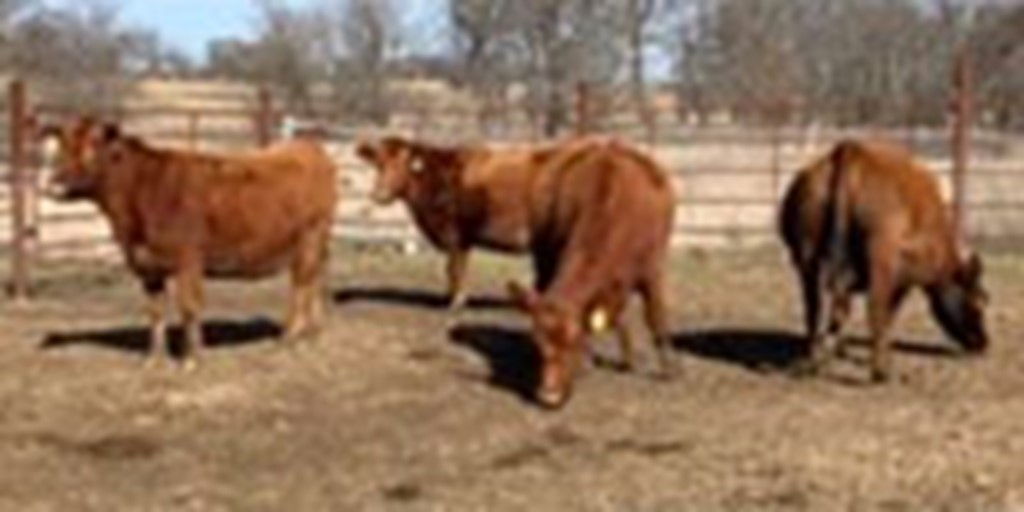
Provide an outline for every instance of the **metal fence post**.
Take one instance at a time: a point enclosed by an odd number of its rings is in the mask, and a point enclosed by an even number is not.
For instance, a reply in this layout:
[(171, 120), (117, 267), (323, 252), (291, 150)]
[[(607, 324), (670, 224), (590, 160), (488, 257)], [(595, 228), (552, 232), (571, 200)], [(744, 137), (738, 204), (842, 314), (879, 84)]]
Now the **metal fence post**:
[(952, 173), (953, 216), (956, 229), (960, 236), (965, 238), (969, 236), (967, 204), (967, 178), (970, 156), (971, 125), (973, 121), (973, 99), (970, 51), (967, 43), (961, 43), (957, 51), (952, 78), (954, 95), (952, 108), (953, 112), (953, 123), (951, 137), (951, 146), (953, 164)]
[(25, 150), (27, 122), (27, 112), (25, 84), (20, 80), (16, 80), (11, 83), (9, 90), (10, 126), (9, 184), (11, 188), (12, 211), (11, 216), (11, 274), (8, 289), (10, 296), (17, 301), (27, 299), (29, 294), (29, 269), (27, 211), (27, 188), (28, 184), (26, 154)]

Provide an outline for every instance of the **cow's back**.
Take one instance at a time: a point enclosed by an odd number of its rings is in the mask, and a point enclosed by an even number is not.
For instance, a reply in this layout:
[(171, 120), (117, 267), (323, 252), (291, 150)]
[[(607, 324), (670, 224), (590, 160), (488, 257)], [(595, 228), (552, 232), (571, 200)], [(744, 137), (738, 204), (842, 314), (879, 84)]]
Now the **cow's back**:
[(460, 179), (459, 216), (460, 229), (468, 243), (505, 251), (518, 252), (528, 250), (531, 238), (532, 212), (536, 201), (551, 190), (544, 177), (554, 169), (561, 169), (566, 158), (592, 145), (590, 139), (574, 139), (540, 147), (534, 146), (493, 150), (480, 148), (470, 152)]
[(628, 275), (662, 257), (670, 239), (674, 208), (674, 196), (669, 179), (652, 160), (632, 149), (613, 141), (581, 145), (553, 159), (541, 173), (535, 198), (533, 217), (534, 228), (541, 244), (555, 247), (559, 259), (588, 259), (593, 272), (613, 279), (620, 274), (622, 279), (631, 280), (633, 276)]
[(139, 204), (144, 220), (146, 241), (152, 258), (162, 261), (174, 260), (176, 252), (183, 250), (199, 252), (208, 274), (241, 277), (260, 276), (278, 271), (285, 265), (308, 232), (330, 225), (337, 197), (334, 163), (316, 142), (296, 141), (251, 154), (235, 156), (217, 156), (172, 152), (165, 152), (162, 175), (166, 178), (142, 185)]
[(866, 250), (864, 246), (871, 237), (885, 236), (901, 244), (899, 249), (909, 254), (917, 252), (924, 261), (944, 258), (953, 246), (951, 223), (937, 184), (931, 174), (904, 149), (882, 142), (844, 141), (797, 176), (784, 197), (780, 217), (780, 228), (783, 239), (796, 259), (804, 265), (821, 256), (821, 252), (831, 242), (823, 239), (838, 231), (849, 257), (865, 261), (868, 255), (851, 253)]

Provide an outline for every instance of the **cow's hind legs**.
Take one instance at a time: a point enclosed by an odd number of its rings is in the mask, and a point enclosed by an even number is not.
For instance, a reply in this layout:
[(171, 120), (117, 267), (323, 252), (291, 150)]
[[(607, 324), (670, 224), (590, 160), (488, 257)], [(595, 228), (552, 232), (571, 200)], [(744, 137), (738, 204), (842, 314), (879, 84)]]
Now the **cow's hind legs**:
[(201, 314), (204, 300), (202, 282), (202, 272), (199, 268), (187, 266), (176, 275), (178, 305), (181, 313), (185, 334), (185, 350), (182, 365), (184, 370), (190, 371), (196, 368), (203, 355), (205, 343), (202, 328), (202, 318)]
[(326, 236), (311, 236), (308, 241), (300, 250), (292, 264), (291, 273), (291, 285), (289, 306), (284, 335), (286, 341), (294, 342), (316, 334), (323, 317), (323, 276), (327, 258), (327, 243)]
[(145, 359), (145, 366), (154, 368), (166, 354), (167, 342), (167, 334), (166, 311), (167, 304), (166, 281), (162, 278), (146, 278), (142, 283), (147, 299), (146, 311), (149, 321), (150, 330), (149, 337), (149, 349)]
[(831, 302), (832, 296), (825, 287), (819, 272), (815, 269), (811, 271), (805, 270), (800, 273), (802, 295), (805, 312), (805, 326), (808, 343), (808, 353), (806, 358), (797, 365), (795, 369), (797, 374), (803, 376), (813, 376), (819, 374), (828, 363), (830, 352), (824, 331), (823, 320), (832, 309)]
[(446, 270), (448, 281), (449, 306), (452, 311), (457, 311), (463, 309), (467, 303), (468, 299), (468, 293), (466, 290), (466, 275), (469, 258), (469, 250), (461, 248), (457, 248), (449, 251)]
[(660, 376), (667, 379), (672, 377), (677, 371), (670, 352), (671, 340), (668, 327), (667, 308), (665, 289), (665, 280), (663, 270), (658, 266), (640, 286), (640, 292), (644, 305), (644, 315), (647, 326), (651, 333), (655, 347), (658, 352)]
[(873, 263), (868, 295), (868, 322), (872, 340), (871, 379), (873, 383), (886, 383), (892, 378), (893, 360), (891, 342), (891, 325), (896, 313), (907, 293), (907, 288), (896, 282), (896, 262), (888, 249), (891, 245), (877, 242), (873, 247), (872, 258)]

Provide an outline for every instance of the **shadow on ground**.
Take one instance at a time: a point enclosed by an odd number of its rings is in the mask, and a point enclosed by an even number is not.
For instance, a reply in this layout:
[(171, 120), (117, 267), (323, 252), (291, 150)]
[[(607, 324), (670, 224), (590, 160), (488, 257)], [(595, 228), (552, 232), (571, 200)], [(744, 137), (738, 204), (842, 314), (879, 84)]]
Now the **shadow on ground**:
[[(790, 371), (795, 369), (808, 353), (807, 341), (804, 335), (782, 330), (762, 329), (710, 329), (682, 333), (675, 336), (673, 342), (677, 348), (702, 358), (728, 363), (761, 372), (768, 371)], [(919, 341), (897, 341), (892, 345), (895, 352), (927, 357), (959, 357), (962, 352), (951, 346)], [(871, 340), (861, 337), (848, 337), (844, 340), (850, 349), (870, 349)], [(860, 355), (850, 355), (846, 358), (862, 365), (868, 364), (867, 356)]]
[[(367, 302), (437, 310), (445, 310), (449, 308), (450, 302), (447, 294), (424, 290), (404, 289), (389, 287), (354, 287), (341, 290), (334, 294), (334, 302), (340, 305), (362, 302)], [(469, 299), (465, 307), (474, 310), (497, 310), (511, 308), (510, 304), (507, 300), (487, 297), (475, 297)]]
[[(121, 351), (143, 353), (149, 351), (149, 329), (145, 326), (135, 326), (105, 329), (59, 332), (49, 333), (40, 344), (42, 350), (57, 350), (77, 346), (92, 346)], [(228, 348), (249, 345), (275, 339), (281, 336), (282, 330), (277, 323), (264, 319), (253, 319), (236, 321), (208, 321), (203, 323), (203, 330), (206, 346), (212, 348)], [(173, 355), (181, 357), (184, 339), (182, 328), (176, 326), (168, 330), (168, 344)]]
[(462, 324), (454, 327), (449, 331), (450, 338), (454, 344), (471, 349), (486, 360), (490, 369), (489, 384), (495, 387), (515, 394), (524, 400), (532, 402), (539, 377), (540, 357), (527, 332), (517, 329), (477, 324)]

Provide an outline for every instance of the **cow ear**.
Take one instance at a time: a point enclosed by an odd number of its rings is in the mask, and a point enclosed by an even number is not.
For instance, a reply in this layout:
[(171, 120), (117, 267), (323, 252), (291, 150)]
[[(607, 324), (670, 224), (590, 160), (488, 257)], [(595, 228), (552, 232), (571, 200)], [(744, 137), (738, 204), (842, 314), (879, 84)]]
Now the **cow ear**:
[(980, 282), (984, 272), (984, 266), (980, 257), (976, 252), (971, 252), (967, 257), (961, 269), (961, 276), (964, 282), (972, 284)]
[(101, 128), (101, 138), (102, 142), (107, 143), (113, 142), (121, 138), (122, 133), (118, 124), (111, 122), (105, 122)]
[(362, 139), (357, 142), (355, 151), (358, 156), (365, 161), (372, 163), (376, 163), (379, 150), (377, 144), (367, 139)]
[(44, 162), (48, 164), (54, 161), (63, 149), (63, 138), (60, 128), (52, 125), (48, 125), (41, 128), (37, 134), (37, 146), (40, 154)]
[(412, 152), (409, 162), (409, 171), (413, 174), (421, 174), (428, 168), (426, 157), (422, 154), (418, 152)]
[(508, 289), (511, 300), (516, 307), (524, 311), (533, 311), (537, 306), (540, 299), (537, 292), (524, 286), (518, 282), (513, 281), (508, 284)]

